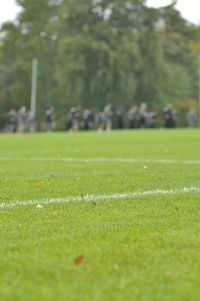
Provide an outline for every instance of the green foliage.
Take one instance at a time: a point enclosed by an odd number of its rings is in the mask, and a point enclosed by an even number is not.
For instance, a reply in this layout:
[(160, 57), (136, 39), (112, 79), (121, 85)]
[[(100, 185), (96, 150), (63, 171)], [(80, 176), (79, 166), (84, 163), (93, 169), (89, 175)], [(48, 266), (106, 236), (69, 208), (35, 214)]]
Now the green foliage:
[(33, 57), (37, 57), (39, 62), (38, 69), (37, 120), (42, 121), (46, 108), (51, 104), (55, 105), (59, 117), (73, 104), (79, 104), (83, 107), (97, 107), (102, 108), (106, 102), (111, 101), (117, 106), (121, 104), (127, 108), (133, 103), (147, 102), (151, 108), (159, 111), (166, 102), (172, 102), (180, 108), (187, 98), (197, 98), (197, 55), (200, 50), (199, 42), (200, 32), (198, 28), (185, 21), (175, 9), (174, 4), (159, 10), (146, 7), (145, 1), (139, 0), (84, 0), (39, 0), (32, 1), (26, 0), (17, 0), (22, 9), (17, 23), (4, 23), (1, 29), (0, 52), (0, 116), (1, 124), (6, 112), (13, 107), (17, 108), (24, 103), (29, 107), (31, 74), (31, 62)]

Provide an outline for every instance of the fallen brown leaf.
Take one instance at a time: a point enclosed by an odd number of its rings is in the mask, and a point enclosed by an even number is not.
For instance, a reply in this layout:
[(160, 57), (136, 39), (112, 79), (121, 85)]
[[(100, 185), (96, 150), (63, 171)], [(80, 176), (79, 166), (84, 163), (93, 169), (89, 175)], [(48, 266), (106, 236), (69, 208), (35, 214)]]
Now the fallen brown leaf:
[(80, 255), (78, 256), (74, 259), (74, 263), (77, 265), (79, 265), (82, 261), (84, 259), (84, 255)]

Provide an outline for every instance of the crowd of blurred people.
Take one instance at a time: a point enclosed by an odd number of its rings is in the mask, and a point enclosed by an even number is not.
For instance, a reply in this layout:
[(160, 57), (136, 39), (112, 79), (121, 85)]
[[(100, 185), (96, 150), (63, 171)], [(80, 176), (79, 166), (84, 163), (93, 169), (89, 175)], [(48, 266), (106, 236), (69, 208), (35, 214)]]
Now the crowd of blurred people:
[(31, 113), (29, 110), (27, 113), (27, 110), (25, 106), (23, 106), (17, 111), (16, 111), (13, 109), (10, 110), (7, 114), (7, 131), (13, 133), (17, 132), (22, 133), (27, 130), (27, 131), (31, 132), (34, 130), (33, 125), (34, 121), (31, 115)]
[[(114, 111), (112, 103), (108, 103), (101, 112), (94, 109), (87, 109), (81, 110), (81, 107), (77, 105), (71, 108), (68, 115), (66, 123), (66, 130), (73, 132), (79, 131), (80, 129), (87, 130), (97, 128), (99, 132), (105, 130), (109, 132), (113, 126), (113, 120), (115, 117), (115, 127), (122, 129), (127, 127), (127, 120), (129, 129), (140, 128), (155, 128), (157, 117), (160, 116), (163, 120), (163, 126), (166, 128), (176, 128), (176, 112), (171, 104), (166, 105), (163, 109), (160, 115), (154, 111), (148, 111), (147, 103), (142, 103), (139, 107), (133, 104), (127, 113), (122, 105), (115, 110)], [(11, 109), (7, 115), (7, 131), (13, 133), (17, 132), (22, 133), (26, 131), (31, 132), (35, 131), (35, 121), (31, 114), (31, 112), (27, 110), (25, 106), (23, 106), (17, 111)], [(55, 107), (50, 107), (46, 112), (46, 130), (51, 133), (56, 128), (55, 117)], [(195, 127), (195, 110), (191, 109), (188, 114), (188, 127)]]

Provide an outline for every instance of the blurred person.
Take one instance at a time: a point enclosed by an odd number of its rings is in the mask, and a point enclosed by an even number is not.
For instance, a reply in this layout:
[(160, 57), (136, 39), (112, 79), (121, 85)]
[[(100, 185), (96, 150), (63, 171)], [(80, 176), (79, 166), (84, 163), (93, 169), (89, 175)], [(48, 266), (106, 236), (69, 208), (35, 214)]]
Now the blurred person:
[(194, 128), (195, 126), (195, 121), (196, 117), (195, 114), (195, 109), (191, 109), (188, 114), (188, 124), (190, 128)]
[(148, 113), (147, 118), (147, 123), (148, 127), (153, 128), (154, 128), (156, 123), (156, 119), (158, 115), (157, 112), (151, 111), (153, 112)]
[(50, 107), (46, 112), (46, 119), (48, 131), (49, 133), (53, 131), (55, 128), (55, 109), (54, 107)]
[(98, 127), (98, 131), (100, 132), (104, 130), (105, 124), (105, 113), (104, 112), (100, 112), (99, 115), (98, 123), (99, 123)]
[(27, 118), (27, 116), (26, 107), (24, 106), (23, 105), (17, 113), (17, 129), (19, 133), (23, 133), (25, 130), (25, 126)]
[(147, 118), (148, 114), (147, 111), (147, 107), (146, 103), (142, 103), (140, 106), (139, 111), (139, 118), (140, 128), (145, 128), (147, 125)]
[(111, 131), (112, 127), (112, 114), (113, 116), (112, 107), (112, 103), (110, 102), (109, 104), (104, 107), (104, 113), (105, 125), (106, 131), (109, 131), (107, 132)]
[(170, 126), (171, 113), (170, 106), (168, 105), (163, 108), (163, 113), (162, 113), (164, 121), (164, 124), (165, 128), (169, 128)]
[(117, 119), (117, 125), (119, 129), (123, 129), (124, 127), (124, 114), (125, 112), (123, 107), (122, 106), (118, 109), (117, 109), (116, 113)]
[(128, 114), (129, 128), (132, 129), (136, 127), (137, 115), (137, 111), (138, 109), (136, 105), (132, 105), (132, 106), (128, 112)]
[(97, 117), (96, 108), (95, 110), (94, 108), (90, 110), (91, 114), (90, 112), (90, 127), (91, 129), (94, 125), (95, 121)]
[(71, 109), (68, 114), (68, 116), (66, 124), (66, 130), (69, 130), (69, 132), (72, 128), (72, 118)]
[(163, 112), (164, 124), (165, 122), (164, 126), (167, 128), (172, 128), (176, 126), (176, 113), (173, 109), (173, 108), (171, 104), (169, 104), (163, 108)]
[(77, 132), (79, 129), (80, 123), (80, 119), (81, 115), (80, 106), (74, 106), (76, 107), (72, 107), (70, 111), (70, 120), (71, 126), (70, 131)]
[(83, 126), (84, 130), (89, 130), (92, 126), (92, 119), (93, 121), (92, 111), (88, 109), (85, 109), (83, 112)]
[(13, 133), (17, 132), (16, 131), (17, 124), (17, 120), (16, 111), (13, 109), (11, 109), (7, 114), (7, 126), (8, 132)]

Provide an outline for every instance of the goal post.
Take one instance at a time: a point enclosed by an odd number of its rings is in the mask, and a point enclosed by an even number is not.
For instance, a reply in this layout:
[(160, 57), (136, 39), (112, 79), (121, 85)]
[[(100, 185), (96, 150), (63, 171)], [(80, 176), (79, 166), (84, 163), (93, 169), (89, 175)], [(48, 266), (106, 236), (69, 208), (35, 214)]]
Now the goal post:
[(37, 58), (33, 58), (32, 63), (32, 73), (31, 90), (31, 106), (30, 111), (31, 109), (31, 115), (30, 117), (32, 121), (32, 130), (34, 133), (35, 129), (35, 125), (36, 109), (36, 104), (37, 86), (37, 68), (38, 62)]

